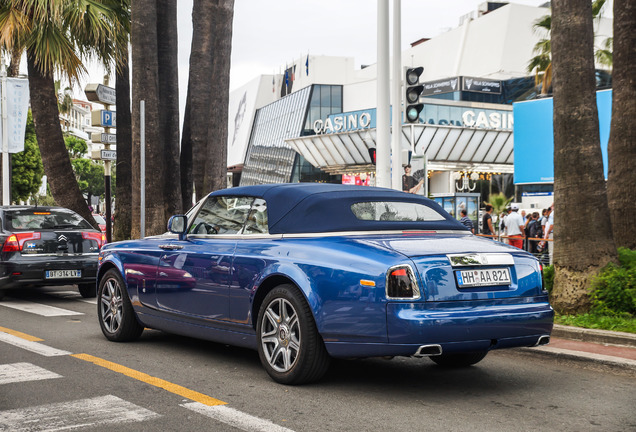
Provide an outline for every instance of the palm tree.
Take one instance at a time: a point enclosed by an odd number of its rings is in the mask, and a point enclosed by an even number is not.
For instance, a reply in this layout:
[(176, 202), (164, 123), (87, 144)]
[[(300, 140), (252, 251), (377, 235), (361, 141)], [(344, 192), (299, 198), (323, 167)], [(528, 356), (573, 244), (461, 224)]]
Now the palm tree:
[(36, 131), (45, 169), (53, 196), (59, 205), (72, 209), (97, 226), (92, 216), (76, 182), (69, 182), (74, 176), (64, 141), (59, 121), (59, 112), (54, 80), (54, 73), (61, 73), (73, 84), (86, 70), (82, 62), (82, 58), (97, 58), (108, 64), (112, 61), (114, 53), (113, 13), (105, 4), (94, 1), (68, 0), (5, 0), (0, 3), (0, 21), (2, 25), (0, 33), (0, 44), (4, 50), (12, 53), (16, 50), (26, 50), (31, 104)]
[(554, 131), (555, 215), (554, 254), (555, 280), (552, 295), (552, 304), (559, 312), (566, 313), (584, 311), (589, 308), (588, 290), (590, 279), (608, 262), (616, 261), (616, 250), (612, 236), (600, 143), (593, 47), (593, 20), (591, 3), (587, 0), (557, 0), (552, 2), (552, 45), (554, 84)]
[(608, 146), (608, 176), (607, 187), (612, 226), (616, 245), (636, 249), (636, 229), (633, 224), (633, 218), (636, 213), (636, 179), (634, 175), (634, 162), (636, 158), (636, 92), (636, 70), (634, 66), (636, 62), (636, 13), (636, 0), (614, 0), (614, 48), (613, 79), (612, 112), (610, 135)]
[[(546, 15), (537, 20), (533, 25), (533, 29), (537, 32), (547, 35), (536, 43), (532, 53), (537, 54), (528, 62), (527, 71), (535, 74), (535, 87), (541, 87), (541, 95), (547, 95), (552, 85), (552, 65), (551, 42), (550, 36), (552, 25), (552, 19), (551, 15)], [(594, 18), (600, 18), (602, 9), (607, 0), (592, 0), (592, 13)], [(607, 53), (599, 52), (604, 50), (599, 50), (598, 53), (599, 63), (606, 64), (604, 61), (607, 57)], [(608, 49), (606, 40), (605, 50)], [(611, 57), (611, 50), (609, 54)]]
[[(229, 101), (229, 70), (231, 50), (232, 24), (234, 0), (225, 0), (213, 2), (202, 0), (195, 0), (193, 6), (193, 35), (191, 51), (188, 90), (181, 148), (182, 178), (182, 191), (184, 208), (188, 208), (192, 203), (193, 183), (197, 201), (210, 191), (225, 187), (227, 142), (227, 108)], [(192, 158), (192, 154), (204, 157)]]
[(178, 98), (176, 22), (176, 0), (138, 0), (132, 3), (132, 29), (131, 33), (133, 74), (132, 88), (133, 100), (133, 176), (132, 236), (136, 236), (140, 234), (139, 223), (141, 196), (139, 168), (140, 164), (140, 134), (139, 109), (141, 100), (145, 100), (145, 159), (146, 163), (145, 212), (146, 235), (164, 233), (168, 216), (181, 211), (180, 172), (178, 130)]
[(611, 72), (613, 65), (613, 37), (607, 37), (604, 42), (602, 48), (596, 49), (595, 54), (595, 58), (597, 62), (602, 65), (607, 66)]
[(501, 193), (489, 195), (489, 201), (485, 203), (491, 205), (493, 208), (493, 214), (495, 215), (495, 219), (493, 222), (495, 229), (498, 229), (499, 223), (498, 225), (499, 217), (503, 211), (507, 208), (511, 201), (512, 201), (513, 197), (508, 198), (502, 191)]

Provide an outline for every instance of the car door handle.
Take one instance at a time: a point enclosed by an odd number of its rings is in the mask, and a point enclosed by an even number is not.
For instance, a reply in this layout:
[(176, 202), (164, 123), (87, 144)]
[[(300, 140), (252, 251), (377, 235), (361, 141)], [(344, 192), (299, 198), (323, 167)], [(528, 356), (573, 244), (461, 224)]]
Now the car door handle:
[(166, 250), (178, 250), (183, 249), (184, 246), (180, 245), (168, 244), (162, 244), (164, 245), (159, 245), (159, 248)]

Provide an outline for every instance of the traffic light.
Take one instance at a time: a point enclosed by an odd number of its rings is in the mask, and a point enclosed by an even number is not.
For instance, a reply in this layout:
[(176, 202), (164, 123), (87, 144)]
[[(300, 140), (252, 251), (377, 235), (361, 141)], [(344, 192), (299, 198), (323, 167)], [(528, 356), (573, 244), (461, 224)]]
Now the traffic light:
[(371, 160), (371, 162), (374, 166), (376, 163), (376, 148), (374, 147), (370, 148), (368, 148), (369, 156)]
[(423, 104), (419, 104), (419, 98), (424, 89), (422, 85), (419, 84), (419, 78), (425, 68), (421, 67), (417, 67), (415, 68), (406, 68), (405, 77), (405, 118), (407, 123), (419, 123), (419, 115), (423, 108)]

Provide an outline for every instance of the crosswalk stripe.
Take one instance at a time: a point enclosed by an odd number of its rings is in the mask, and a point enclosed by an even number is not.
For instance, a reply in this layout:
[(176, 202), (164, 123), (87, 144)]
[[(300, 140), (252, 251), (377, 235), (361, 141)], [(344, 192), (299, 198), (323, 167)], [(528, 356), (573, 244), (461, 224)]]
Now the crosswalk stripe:
[(61, 378), (62, 376), (56, 373), (52, 372), (30, 363), (22, 362), (23, 363), (4, 364), (0, 366), (0, 385), (5, 384), (19, 382), (37, 381), (46, 379), (57, 378)]
[(0, 411), (0, 430), (9, 430), (13, 432), (64, 430), (143, 421), (159, 417), (159, 414), (131, 403), (112, 395), (103, 396), (72, 401), (4, 411)]
[(67, 299), (71, 299), (87, 303), (97, 305), (97, 298), (82, 298), (79, 292), (73, 291), (51, 291), (46, 294), (56, 297)]
[(0, 341), (5, 342), (10, 344), (47, 357), (68, 355), (72, 354), (70, 352), (53, 348), (38, 342), (35, 342), (23, 339), (17, 336), (3, 332), (0, 332)]
[(293, 432), (292, 430), (278, 425), (270, 421), (244, 413), (240, 411), (224, 405), (210, 406), (195, 402), (181, 404), (180, 406), (204, 415), (243, 431), (254, 432)]
[(5, 298), (0, 304), (2, 306), (35, 314), (47, 317), (62, 316), (82, 315), (84, 313), (72, 311), (51, 306), (32, 302), (9, 298)]

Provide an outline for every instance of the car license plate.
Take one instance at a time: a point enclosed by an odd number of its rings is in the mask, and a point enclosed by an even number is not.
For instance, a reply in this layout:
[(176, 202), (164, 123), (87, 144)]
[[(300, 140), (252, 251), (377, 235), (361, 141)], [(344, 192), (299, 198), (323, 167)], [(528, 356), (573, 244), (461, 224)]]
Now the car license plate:
[(71, 278), (81, 278), (81, 270), (49, 270), (45, 272), (45, 279)]
[(478, 286), (509, 285), (511, 284), (509, 268), (490, 268), (488, 269), (482, 269), (466, 270), (456, 271), (459, 288), (473, 287)]

